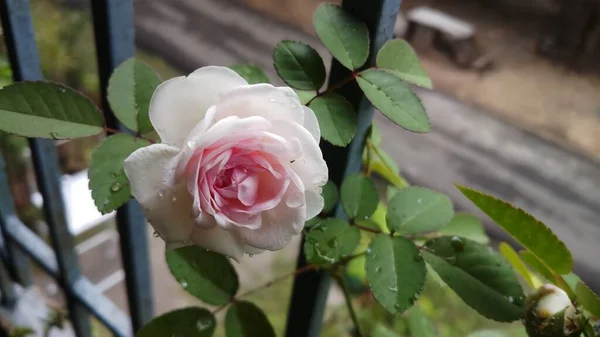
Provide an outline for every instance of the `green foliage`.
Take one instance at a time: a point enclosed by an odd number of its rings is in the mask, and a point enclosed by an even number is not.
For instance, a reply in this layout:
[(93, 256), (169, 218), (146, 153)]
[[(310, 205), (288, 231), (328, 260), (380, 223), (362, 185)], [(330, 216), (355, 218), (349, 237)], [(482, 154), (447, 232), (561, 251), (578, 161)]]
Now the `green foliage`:
[(595, 316), (600, 318), (600, 299), (597, 294), (596, 294), (584, 283), (581, 281), (577, 283), (576, 290), (576, 295), (578, 303), (585, 309)]
[(360, 174), (356, 174), (347, 177), (342, 184), (340, 192), (341, 196), (341, 202), (346, 212), (351, 219), (364, 219), (372, 215), (376, 210), (379, 198), (377, 190), (372, 180)]
[(472, 333), (471, 333), (466, 337), (504, 337), (506, 336), (501, 333), (496, 331), (490, 330), (479, 330), (481, 331), (476, 331)]
[(351, 70), (355, 70), (361, 67), (366, 62), (369, 51), (369, 38), (368, 31), (364, 23), (345, 11), (340, 7), (335, 5), (324, 3), (319, 6), (316, 11), (313, 18), (313, 25), (317, 35), (323, 44), (336, 59), (345, 67)]
[(270, 83), (269, 79), (262, 69), (256, 66), (248, 64), (238, 64), (230, 67), (229, 68), (235, 71), (239, 75), (245, 79), (249, 84)]
[(313, 226), (305, 238), (304, 249), (307, 261), (312, 264), (322, 265), (323, 264), (332, 264), (338, 262), (341, 258), (351, 255), (359, 243), (361, 234), (359, 229), (338, 218), (329, 218), (321, 220), (319, 224)]
[(393, 232), (398, 232), (408, 234), (434, 231), (446, 225), (452, 218), (454, 214), (452, 202), (447, 196), (432, 190), (420, 187), (408, 187), (397, 192), (389, 202), (386, 219), (387, 227)]
[(378, 234), (371, 242), (366, 252), (366, 261), (365, 266), (367, 281), (376, 300), (387, 310), (392, 313), (400, 313), (408, 309), (417, 299), (424, 286), (426, 273), (426, 267), (420, 252), (413, 242), (403, 237), (394, 237), (384, 234)]
[(136, 333), (135, 337), (172, 337), (176, 336), (195, 337), (212, 337), (216, 326), (216, 321), (214, 315), (206, 309), (197, 307), (189, 307), (172, 311), (155, 318), (143, 327)]
[(461, 192), (522, 245), (532, 253), (543, 263), (552, 270), (560, 274), (567, 274), (573, 269), (573, 262), (571, 254), (564, 243), (545, 225), (521, 209), (513, 206), (508, 203), (473, 189), (461, 186), (457, 186)]
[(322, 138), (334, 145), (339, 146), (344, 146), (348, 145), (354, 136), (356, 129), (356, 114), (352, 105), (341, 95), (331, 93), (315, 98), (309, 105), (315, 114), (319, 123)]
[(201, 300), (209, 304), (218, 305), (223, 305), (229, 302), (235, 295), (239, 287), (238, 277), (236, 272), (228, 258), (220, 254), (209, 251), (198, 246), (188, 246), (166, 251), (166, 261), (172, 274), (184, 289), (191, 294)]
[(400, 78), (389, 72), (379, 69), (369, 69), (360, 73), (356, 80), (365, 95), (374, 106), (393, 122), (409, 131), (425, 133), (431, 130), (430, 121), (420, 100)]
[(285, 40), (279, 42), (275, 48), (273, 55), (275, 69), (282, 80), (292, 87), (301, 90), (319, 90), (325, 82), (326, 72), (323, 61), (315, 49), (309, 46), (299, 42)]
[(519, 255), (510, 245), (505, 242), (501, 242), (499, 246), (499, 251), (507, 260), (512, 266), (523, 278), (532, 289), (536, 289), (538, 287), (534, 281), (534, 277), (521, 259)]
[(128, 201), (131, 197), (131, 188), (123, 167), (124, 160), (132, 153), (138, 149), (150, 145), (148, 141), (130, 136), (126, 134), (118, 134), (108, 138), (94, 151), (88, 172), (89, 182), (89, 187), (96, 206), (102, 214), (108, 213), (116, 209)]
[(128, 128), (141, 134), (145, 134), (153, 130), (149, 117), (149, 106), (151, 98), (155, 90), (161, 82), (160, 78), (153, 69), (135, 58), (131, 58), (118, 66), (110, 77), (107, 95), (108, 101), (116, 117)]
[(317, 92), (313, 90), (311, 91), (297, 90), (295, 91), (298, 96), (300, 100), (301, 104), (305, 105), (309, 103), (310, 101), (316, 97), (317, 93)]
[(228, 310), (225, 319), (226, 337), (275, 337), (274, 329), (261, 309), (249, 302), (241, 301), (233, 304)]
[(382, 324), (377, 324), (373, 330), (372, 334), (370, 335), (373, 337), (401, 337), (393, 331)]
[(64, 85), (48, 82), (37, 81), (35, 82), (20, 82), (3, 87), (0, 91), (0, 130), (22, 136), (56, 139), (63, 139), (84, 137), (94, 135), (103, 131), (104, 121), (103, 116), (93, 102), (78, 92)]
[(386, 42), (377, 54), (376, 63), (378, 68), (386, 69), (391, 71), (399, 77), (409, 83), (431, 89), (432, 87), (432, 83), (419, 61), (417, 55), (411, 46), (406, 41), (397, 39)]
[(327, 213), (333, 210), (337, 203), (339, 199), (339, 194), (337, 186), (331, 181), (329, 181), (323, 186), (321, 194), (324, 200), (324, 206), (322, 212)]
[(441, 234), (450, 236), (454, 235), (466, 238), (482, 244), (489, 244), (489, 238), (486, 234), (483, 225), (480, 220), (473, 215), (468, 213), (456, 213), (450, 222), (438, 231)]
[(509, 263), (497, 254), (490, 250), (488, 246), (477, 243), (467, 239), (456, 236), (452, 237), (441, 237), (427, 241), (423, 252), (425, 259), (445, 282), (470, 306), (486, 317), (497, 321), (508, 322), (519, 319), (524, 310), (525, 298), (521, 287)]
[(406, 317), (408, 328), (412, 337), (437, 337), (436, 329), (433, 323), (422, 311), (419, 307), (415, 305), (407, 312)]

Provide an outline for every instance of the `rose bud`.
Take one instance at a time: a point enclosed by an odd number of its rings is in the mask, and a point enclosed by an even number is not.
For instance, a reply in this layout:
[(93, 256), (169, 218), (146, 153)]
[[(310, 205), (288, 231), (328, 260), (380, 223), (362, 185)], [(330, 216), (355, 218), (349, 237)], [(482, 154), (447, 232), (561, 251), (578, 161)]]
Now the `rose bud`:
[(584, 326), (585, 321), (581, 311), (577, 309), (565, 291), (551, 284), (547, 284), (537, 289), (538, 290), (530, 296), (527, 301), (527, 310), (523, 319), (524, 324), (527, 332), (530, 337), (572, 337), (579, 336)]

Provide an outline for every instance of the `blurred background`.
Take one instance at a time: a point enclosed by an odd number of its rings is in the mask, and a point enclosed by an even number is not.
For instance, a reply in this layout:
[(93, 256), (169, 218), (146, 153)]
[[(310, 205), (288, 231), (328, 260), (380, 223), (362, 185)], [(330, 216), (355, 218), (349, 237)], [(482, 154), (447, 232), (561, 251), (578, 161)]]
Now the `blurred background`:
[[(428, 186), (453, 196), (457, 209), (477, 212), (452, 186), (456, 182), (489, 192), (524, 208), (549, 225), (574, 253), (577, 273), (598, 292), (600, 286), (600, 168), (600, 0), (403, 0), (394, 34), (412, 42), (434, 84), (434, 90), (416, 89), (432, 118), (433, 133), (425, 135), (409, 134), (377, 114), (374, 122), (383, 131), (383, 147), (398, 162), (402, 173), (411, 183)], [(135, 7), (137, 57), (152, 66), (165, 79), (186, 74), (203, 65), (231, 65), (248, 62), (264, 69), (275, 85), (280, 83), (271, 64), (272, 49), (283, 38), (312, 44), (329, 65), (330, 57), (313, 34), (312, 15), (321, 0), (136, 0)], [(77, 248), (83, 273), (126, 311), (124, 275), (120, 265), (118, 237), (111, 214), (102, 217), (95, 209), (87, 187), (87, 165), (99, 138), (62, 142), (59, 148), (69, 225), (78, 242)], [(89, 0), (30, 0), (44, 75), (48, 79), (64, 82), (100, 102)], [(519, 324), (503, 325), (482, 318), (448, 290), (433, 281), (428, 283), (418, 305), (434, 320), (441, 336), (463, 337), (473, 330), (494, 329), (506, 336), (525, 336)], [(36, 188), (26, 140), (1, 133), (0, 146), (7, 163), (15, 203), (22, 219), (41, 236), (47, 232), (40, 209), (42, 202)], [(237, 266), (243, 287), (249, 289), (295, 269), (298, 239), (281, 252), (247, 257)], [(157, 314), (195, 302), (170, 275), (164, 261), (164, 243), (154, 236), (148, 228)], [(267, 312), (279, 335), (283, 334), (292, 282), (291, 278), (250, 297)], [(341, 293), (332, 287), (322, 336), (347, 336), (351, 326)], [(385, 316), (369, 294), (363, 293), (358, 282), (355, 299), (363, 324), (370, 324), (372, 315)], [(63, 300), (58, 286), (40, 272), (37, 279), (39, 293), (50, 306), (60, 306)], [(10, 83), (11, 75), (4, 46), (0, 48), (0, 86)], [(488, 232), (495, 243), (508, 239), (487, 221)], [(110, 336), (97, 323), (96, 336)], [(402, 319), (390, 321), (402, 333)]]

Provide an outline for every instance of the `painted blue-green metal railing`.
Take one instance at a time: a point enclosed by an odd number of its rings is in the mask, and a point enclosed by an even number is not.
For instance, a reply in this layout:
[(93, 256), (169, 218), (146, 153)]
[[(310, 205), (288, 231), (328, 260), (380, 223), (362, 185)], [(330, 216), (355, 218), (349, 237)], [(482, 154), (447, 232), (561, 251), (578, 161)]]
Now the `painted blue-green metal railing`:
[[(47, 140), (31, 139), (30, 144), (37, 182), (44, 200), (44, 213), (50, 230), (51, 248), (16, 217), (3, 161), (0, 157), (0, 288), (3, 306), (9, 306), (17, 300), (13, 287), (14, 281), (28, 287), (33, 281), (29, 263), (30, 258), (56, 280), (64, 292), (71, 322), (77, 337), (91, 337), (89, 314), (94, 315), (117, 336), (130, 336), (153, 316), (153, 307), (145, 222), (138, 203), (131, 201), (116, 212), (123, 264), (125, 271), (130, 317), (96, 289), (90, 281), (80, 274), (77, 256), (73, 248), (73, 239), (67, 228), (59, 182), (59, 170), (54, 142)], [(91, 0), (100, 82), (104, 98), (108, 79), (113, 69), (134, 53), (133, 0)], [(38, 80), (42, 77), (28, 0), (0, 0), (0, 12), (5, 40), (15, 80)], [(330, 282), (326, 273), (316, 271), (299, 275), (295, 280), (288, 316), (286, 337), (318, 337)], [(339, 185), (344, 177), (359, 170), (364, 142), (374, 110), (356, 85), (347, 85), (339, 92), (351, 101), (358, 112), (358, 128), (353, 142), (346, 148), (334, 147), (322, 142), (323, 153), (329, 166), (330, 178)], [(373, 65), (375, 53), (385, 41), (393, 36), (394, 24), (401, 0), (343, 0), (343, 7), (367, 23), (371, 34), (371, 56), (366, 66)], [(331, 84), (347, 77), (351, 73), (334, 60), (332, 65)], [(118, 122), (108, 107), (107, 101), (102, 100), (108, 127), (126, 130)], [(299, 266), (305, 264), (302, 251), (298, 258)], [(344, 214), (338, 208), (336, 215)]]

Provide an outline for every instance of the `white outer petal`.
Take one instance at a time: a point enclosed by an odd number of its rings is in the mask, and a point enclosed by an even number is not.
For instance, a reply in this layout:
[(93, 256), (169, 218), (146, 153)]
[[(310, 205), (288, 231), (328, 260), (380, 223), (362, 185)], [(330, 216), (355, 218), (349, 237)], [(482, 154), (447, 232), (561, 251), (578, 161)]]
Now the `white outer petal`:
[(321, 142), (320, 141), (321, 134), (320, 133), (320, 128), (316, 116), (313, 111), (309, 108), (305, 106), (303, 106), (304, 114), (304, 126), (312, 135), (317, 143)]
[(175, 159), (179, 153), (179, 149), (163, 144), (154, 144), (149, 146), (141, 148), (133, 152), (124, 162), (124, 169), (130, 183), (132, 195), (139, 201), (156, 194), (158, 189), (164, 187), (163, 181), (167, 180), (167, 176), (173, 173), (170, 169), (174, 164)]
[(164, 189), (159, 193), (143, 199), (138, 199), (149, 222), (159, 234), (163, 240), (168, 243), (174, 243), (178, 242), (185, 243), (189, 242), (192, 229), (196, 226), (191, 216), (191, 206), (192, 200), (183, 182), (176, 187)]
[(149, 117), (163, 143), (171, 144), (178, 147), (182, 147), (184, 141), (189, 132), (203, 119), (207, 110), (213, 105), (217, 103), (224, 94), (238, 87), (247, 85), (246, 81), (240, 76), (229, 68), (212, 66), (197, 69), (187, 77), (177, 77), (164, 82), (155, 91), (152, 97), (149, 108)]
[(293, 163), (284, 163), (285, 166), (293, 170), (303, 182), (305, 189), (310, 189), (322, 186), (328, 181), (328, 169), (318, 144), (308, 130), (301, 125), (287, 121), (279, 120), (274, 122), (270, 132), (280, 135), (289, 141), (298, 140), (302, 147), (302, 155), (295, 159)]
[[(257, 84), (240, 87), (230, 91), (224, 95), (218, 104), (215, 119), (217, 121), (224, 118), (235, 115), (241, 118), (255, 116), (263, 117), (269, 121), (282, 120), (293, 121), (303, 126), (304, 120), (304, 111), (295, 93), (291, 93), (287, 90), (277, 88), (269, 84)], [(290, 95), (295, 95), (295, 98)]]
[(323, 209), (324, 205), (324, 200), (321, 195), (321, 187), (316, 188), (305, 191), (306, 205), (306, 218), (311, 219), (321, 213)]
[(245, 244), (241, 243), (237, 238), (235, 238), (232, 232), (224, 229), (217, 225), (209, 229), (197, 227), (193, 228), (191, 235), (191, 242), (199, 246), (221, 254), (226, 255), (238, 261), (242, 257), (244, 253), (247, 253)]

